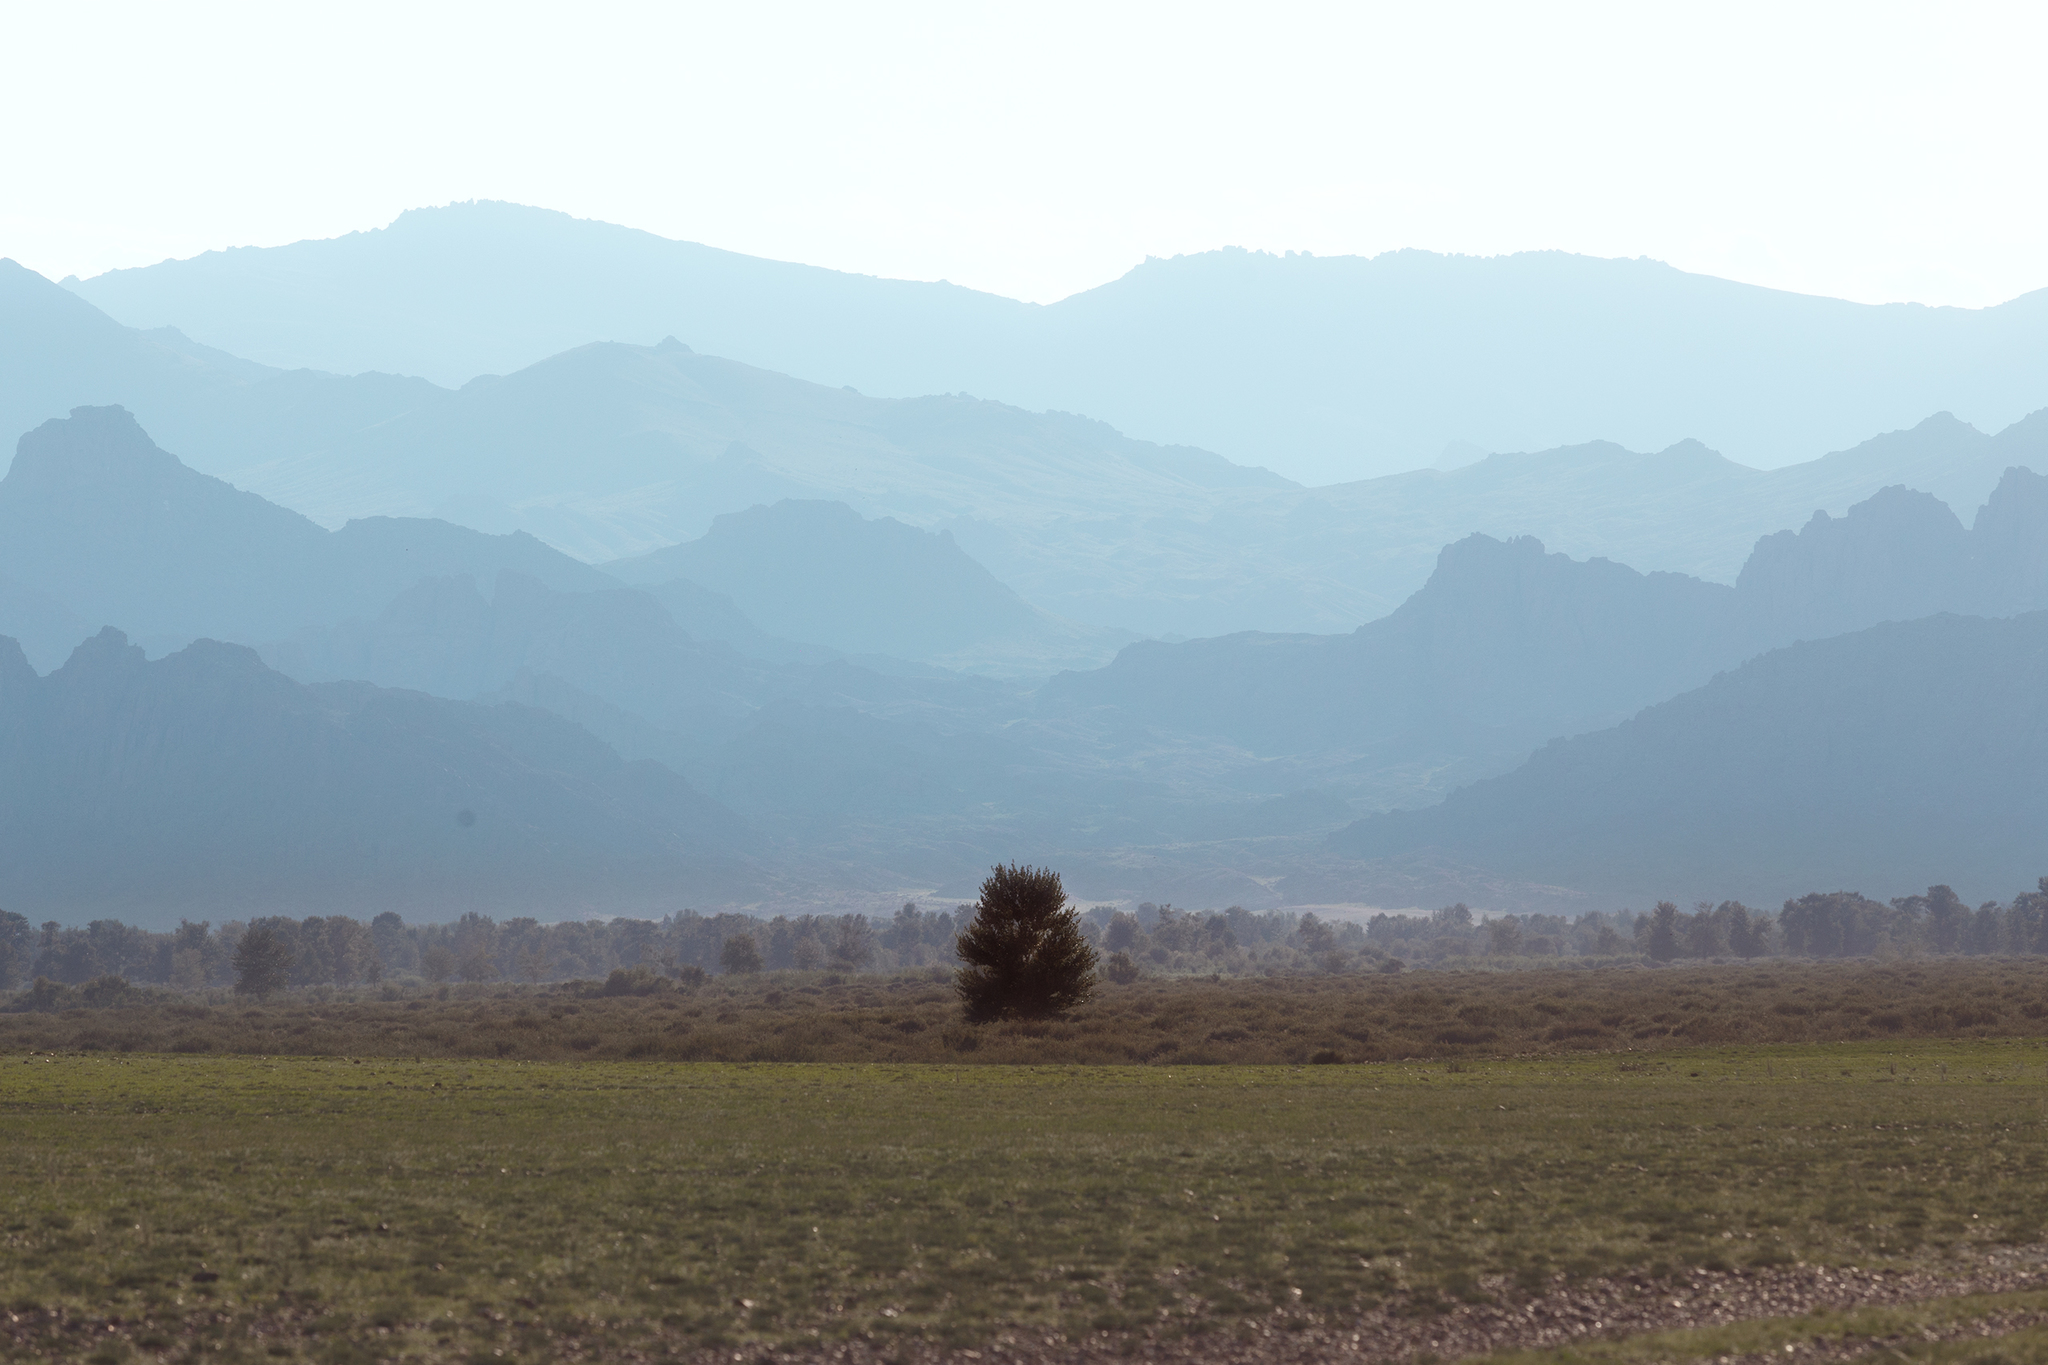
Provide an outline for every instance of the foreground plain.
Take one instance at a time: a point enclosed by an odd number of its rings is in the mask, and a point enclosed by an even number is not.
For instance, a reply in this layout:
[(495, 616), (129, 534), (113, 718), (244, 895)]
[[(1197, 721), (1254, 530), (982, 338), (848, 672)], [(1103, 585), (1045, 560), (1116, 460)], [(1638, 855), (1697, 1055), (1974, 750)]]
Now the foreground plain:
[[(1677, 1049), (1643, 1054), (1300, 1067), (986, 1067), (604, 1063), (17, 1053), (0, 1060), (7, 1340), (16, 1358), (613, 1359), (736, 1350), (916, 1357), (947, 1347), (1228, 1358), (1312, 1358), (1339, 1349), (1419, 1357), (1582, 1340), (1622, 1360), (1604, 1334), (1695, 1328), (1714, 1317), (1656, 1315), (1720, 1286), (1748, 1286), (1758, 1342), (1785, 1311), (1906, 1302), (1917, 1351), (1936, 1349), (1920, 1318), (2003, 1322), (2018, 1350), (2040, 1313), (2037, 1251), (2048, 1209), (2048, 1046), (2032, 1039)], [(1520, 1320), (1549, 1302), (1612, 1304), (1543, 1332), (1472, 1327)], [(1691, 1355), (1731, 1355), (1718, 1337)], [(1645, 1358), (1688, 1358), (1669, 1343)]]

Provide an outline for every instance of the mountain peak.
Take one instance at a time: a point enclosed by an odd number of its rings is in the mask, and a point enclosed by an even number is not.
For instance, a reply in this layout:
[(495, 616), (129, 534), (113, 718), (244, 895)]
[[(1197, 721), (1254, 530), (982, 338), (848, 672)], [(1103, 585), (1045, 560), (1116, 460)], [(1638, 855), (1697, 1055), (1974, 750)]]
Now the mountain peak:
[(13, 464), (4, 480), (15, 492), (116, 483), (158, 485), (187, 471), (175, 457), (157, 447), (126, 407), (73, 407), (68, 418), (50, 419), (20, 438)]
[(70, 677), (111, 674), (140, 668), (145, 662), (144, 650), (130, 642), (124, 631), (112, 626), (105, 626), (95, 635), (79, 643), (60, 671)]

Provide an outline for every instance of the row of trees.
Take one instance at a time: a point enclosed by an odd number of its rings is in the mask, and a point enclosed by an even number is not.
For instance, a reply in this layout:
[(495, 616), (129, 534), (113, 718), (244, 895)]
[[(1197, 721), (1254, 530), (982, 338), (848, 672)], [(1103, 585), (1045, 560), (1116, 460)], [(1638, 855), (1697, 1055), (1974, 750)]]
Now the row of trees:
[(1772, 956), (1836, 958), (1905, 953), (2001, 955), (2048, 954), (2048, 878), (2007, 904), (1989, 901), (1973, 910), (1945, 885), (1930, 887), (1925, 893), (1878, 902), (1854, 892), (1813, 893), (1785, 902), (1775, 916), (1736, 901), (1698, 902), (1689, 913), (1670, 902), (1660, 902), (1649, 912), (1590, 913), (1575, 917), (1536, 914), (1478, 919), (1463, 903), (1441, 909), (1426, 917), (1375, 916), (1365, 927), (1366, 942), (1374, 949), (1415, 961), (1438, 961), (1457, 957), (1640, 956), (1655, 961)]
[(277, 943), (290, 961), (286, 985), (355, 985), (402, 977), (438, 982), (538, 981), (603, 978), (615, 969), (645, 966), (672, 977), (691, 967), (708, 973), (724, 970), (725, 948), (736, 939), (752, 945), (753, 969), (866, 971), (954, 962), (953, 936), (973, 910), (926, 912), (908, 903), (890, 920), (876, 923), (864, 915), (773, 917), (684, 913), (657, 921), (622, 919), (544, 924), (526, 917), (501, 921), (472, 912), (449, 924), (409, 924), (390, 911), (365, 921), (349, 917), (266, 917), (220, 924), (186, 921), (170, 932), (150, 932), (107, 919), (69, 928), (0, 911), (0, 990), (40, 977), (71, 985), (113, 975), (138, 983), (193, 988), (232, 984), (237, 978), (234, 956), (244, 939), (256, 932)]
[[(891, 917), (699, 915), (688, 911), (658, 920), (567, 921), (551, 924), (470, 913), (450, 924), (409, 924), (390, 911), (365, 921), (345, 916), (182, 923), (170, 932), (150, 932), (107, 919), (69, 928), (0, 911), (0, 989), (15, 989), (38, 977), (73, 985), (108, 977), (185, 988), (230, 985), (238, 979), (236, 952), (253, 931), (275, 946), (284, 986), (354, 985), (394, 978), (473, 982), (602, 979), (614, 970), (642, 968), (663, 976), (785, 970), (883, 971), (959, 964), (958, 941), (976, 907), (927, 911), (909, 902)], [(1970, 908), (1946, 885), (1883, 903), (1852, 892), (1816, 893), (1786, 902), (1775, 917), (1731, 900), (1682, 910), (1667, 901), (1646, 912), (1478, 917), (1461, 903), (1424, 916), (1377, 915), (1364, 925), (1284, 912), (1188, 911), (1145, 902), (1130, 912), (1102, 905), (1075, 916), (1075, 928), (1113, 974), (1337, 970), (1471, 958), (1642, 957), (1655, 961), (1781, 955), (1830, 958), (1902, 953), (2048, 955), (2048, 877), (2031, 893)]]
[[(150, 932), (107, 919), (69, 928), (0, 912), (0, 990), (40, 977), (71, 985), (116, 975), (132, 982), (188, 988), (230, 985), (237, 979), (234, 956), (245, 937), (259, 930), (289, 957), (285, 986), (365, 984), (395, 978), (472, 982), (602, 979), (614, 970), (644, 967), (670, 977), (694, 969), (713, 974), (784, 970), (879, 971), (957, 964), (956, 939), (974, 915), (975, 906), (930, 911), (908, 902), (886, 921), (864, 915), (759, 917), (685, 913), (660, 920), (568, 921), (550, 924), (470, 913), (449, 924), (409, 924), (390, 911), (365, 921), (343, 916), (182, 923), (170, 932)], [(1099, 906), (1076, 918), (1080, 934), (1150, 971), (1236, 971), (1263, 966), (1300, 967), (1341, 945), (1363, 950), (1365, 933), (1358, 925), (1323, 925), (1313, 915), (1255, 914), (1238, 907), (1205, 915), (1144, 902), (1133, 913)]]

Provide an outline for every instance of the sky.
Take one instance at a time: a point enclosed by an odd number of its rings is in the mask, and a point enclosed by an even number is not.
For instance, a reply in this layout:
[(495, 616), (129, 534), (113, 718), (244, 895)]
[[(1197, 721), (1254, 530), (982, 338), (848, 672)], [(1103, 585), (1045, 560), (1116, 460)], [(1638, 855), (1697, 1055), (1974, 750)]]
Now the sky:
[(271, 245), (384, 225), (406, 208), (484, 197), (538, 205), (757, 255), (898, 278), (940, 279), (1044, 303), (1113, 279), (1143, 259), (1226, 246), (1366, 255), (1403, 247), (1487, 255), (1542, 248), (1663, 260), (1692, 271), (1853, 300), (1988, 305), (2048, 284), (2048, 84), (2037, 76), (2048, 8), (1986, 5), (1078, 4), (446, 4), (56, 5), (0, 0), (13, 58), (0, 95), (0, 251), (56, 280), (234, 245)]

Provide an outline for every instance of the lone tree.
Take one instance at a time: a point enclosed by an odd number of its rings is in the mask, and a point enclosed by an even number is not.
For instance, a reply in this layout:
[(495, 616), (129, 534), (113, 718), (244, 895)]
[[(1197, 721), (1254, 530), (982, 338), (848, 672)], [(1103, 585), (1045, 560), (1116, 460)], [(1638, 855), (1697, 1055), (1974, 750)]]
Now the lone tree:
[(234, 989), (237, 993), (263, 997), (288, 985), (293, 956), (283, 939), (268, 926), (257, 925), (243, 934), (233, 954), (232, 963), (237, 975)]
[(955, 984), (970, 1020), (983, 1021), (1007, 1017), (1041, 1017), (1060, 1013), (1086, 1002), (1095, 988), (1096, 952), (1082, 932), (1077, 914), (1067, 904), (1060, 878), (1055, 871), (1014, 865), (994, 867), (981, 887), (975, 918), (957, 939), (957, 954), (967, 965), (958, 972)]

